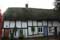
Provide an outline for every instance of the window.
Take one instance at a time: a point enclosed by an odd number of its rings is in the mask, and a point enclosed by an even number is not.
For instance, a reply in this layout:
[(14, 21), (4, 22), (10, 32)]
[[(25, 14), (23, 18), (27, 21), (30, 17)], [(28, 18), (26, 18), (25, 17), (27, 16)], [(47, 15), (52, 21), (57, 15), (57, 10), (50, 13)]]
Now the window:
[(28, 21), (28, 26), (32, 26), (32, 21)]
[(47, 21), (43, 21), (43, 26), (47, 26)]
[(22, 22), (22, 28), (27, 28), (27, 22)]
[(53, 21), (53, 26), (59, 26), (59, 22), (57, 21)]
[(4, 28), (9, 28), (9, 21), (4, 21)]
[(38, 22), (38, 26), (42, 26), (42, 22)]
[(14, 21), (10, 21), (10, 28), (14, 28), (15, 26), (15, 22)]
[(48, 32), (54, 32), (54, 27), (49, 27), (48, 30)]
[(43, 31), (43, 27), (38, 27), (38, 33), (42, 33)]
[(49, 32), (51, 32), (52, 31), (50, 26), (49, 28)]
[(21, 21), (16, 21), (16, 26), (17, 28), (21, 28)]

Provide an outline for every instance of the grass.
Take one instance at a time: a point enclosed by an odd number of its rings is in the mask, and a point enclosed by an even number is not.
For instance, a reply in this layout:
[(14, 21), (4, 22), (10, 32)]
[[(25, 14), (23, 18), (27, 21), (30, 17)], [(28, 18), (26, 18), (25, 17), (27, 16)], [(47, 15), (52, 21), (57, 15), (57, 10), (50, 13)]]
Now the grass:
[(52, 39), (57, 40), (59, 39), (57, 39), (45, 37), (41, 37), (29, 38), (22, 38), (18, 39), (20, 38), (14, 39), (7, 39), (4, 37), (3, 36), (2, 40), (54, 40)]

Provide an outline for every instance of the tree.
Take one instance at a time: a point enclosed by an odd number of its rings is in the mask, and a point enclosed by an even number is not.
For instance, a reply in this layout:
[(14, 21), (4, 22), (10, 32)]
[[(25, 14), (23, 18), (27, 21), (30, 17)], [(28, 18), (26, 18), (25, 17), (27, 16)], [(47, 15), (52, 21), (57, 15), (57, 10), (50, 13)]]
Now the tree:
[(10, 35), (10, 40), (14, 40), (14, 33), (16, 33), (17, 29), (15, 26), (14, 29), (12, 29), (10, 33), (11, 37)]
[(10, 40), (14, 40), (14, 34), (13, 29), (11, 29), (10, 34)]
[(33, 37), (34, 35), (34, 33), (35, 29), (33, 25), (31, 28), (31, 29), (33, 33)]

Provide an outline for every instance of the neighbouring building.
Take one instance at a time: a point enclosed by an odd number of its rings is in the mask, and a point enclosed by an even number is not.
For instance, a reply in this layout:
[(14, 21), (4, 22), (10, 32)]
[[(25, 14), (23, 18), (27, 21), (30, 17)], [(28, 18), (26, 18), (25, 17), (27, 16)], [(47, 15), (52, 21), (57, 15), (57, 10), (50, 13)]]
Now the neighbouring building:
[(60, 10), (60, 0), (55, 0), (55, 10)]
[(0, 10), (0, 40), (2, 40), (2, 27), (3, 21), (3, 17), (1, 13), (1, 8)]

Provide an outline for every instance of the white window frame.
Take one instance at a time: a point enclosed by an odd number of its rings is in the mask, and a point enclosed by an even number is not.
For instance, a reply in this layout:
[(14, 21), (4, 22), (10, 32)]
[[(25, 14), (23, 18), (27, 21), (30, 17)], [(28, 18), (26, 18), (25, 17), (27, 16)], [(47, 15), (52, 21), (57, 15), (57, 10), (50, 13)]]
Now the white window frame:
[(42, 28), (42, 32), (37, 31), (39, 32), (37, 33), (43, 33), (43, 27), (39, 27), (37, 28)]

